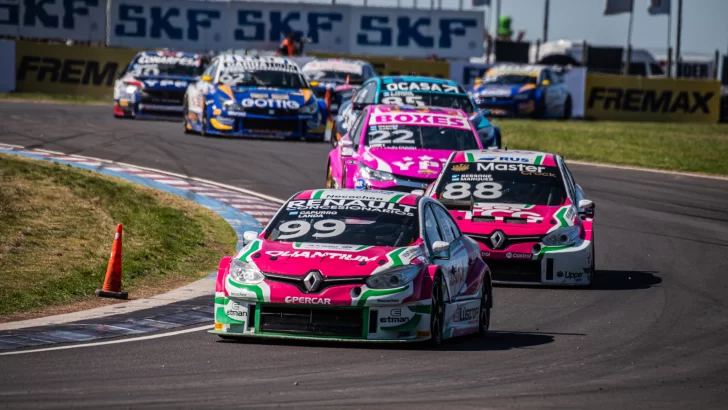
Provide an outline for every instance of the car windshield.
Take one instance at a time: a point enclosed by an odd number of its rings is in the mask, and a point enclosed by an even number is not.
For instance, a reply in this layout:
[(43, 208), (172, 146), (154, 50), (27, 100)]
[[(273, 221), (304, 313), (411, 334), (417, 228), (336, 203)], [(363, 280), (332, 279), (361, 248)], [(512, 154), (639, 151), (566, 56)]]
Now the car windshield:
[(304, 72), (311, 80), (322, 80), (320, 79), (339, 80), (346, 81), (348, 76), (350, 84), (361, 84), (364, 82), (364, 78), (361, 75), (342, 71), (320, 70), (308, 70)]
[(449, 128), (445, 127), (402, 125), (393, 124), (391, 125), (382, 125), (370, 126), (367, 131), (365, 143), (367, 147), (376, 148), (417, 149), (452, 150), (463, 150), (478, 149), (475, 135), (472, 130), (468, 129)]
[(502, 75), (488, 76), (485, 79), (485, 83), (490, 84), (513, 84), (517, 85), (536, 84), (537, 82), (537, 77), (535, 76), (514, 74), (500, 74)]
[(201, 75), (205, 68), (200, 58), (192, 57), (151, 56), (141, 55), (136, 57), (129, 67), (129, 72), (136, 76), (168, 76), (195, 77)]
[(269, 70), (262, 70), (258, 71), (233, 72), (223, 71), (220, 75), (219, 81), (223, 84), (242, 87), (244, 86), (261, 87), (286, 88), (296, 89), (309, 88), (308, 84), (301, 74), (296, 72)]
[(474, 203), (523, 204), (553, 206), (561, 205), (565, 203), (567, 196), (558, 167), (525, 164), (520, 163), (478, 162), (476, 163), (452, 163), (444, 171), (435, 190), (438, 199), (448, 207), (463, 207), (468, 208)]
[(317, 243), (397, 247), (409, 246), (419, 238), (419, 231), (416, 207), (380, 200), (352, 199), (312, 199), (310, 200), (290, 200), (268, 228), (265, 237), (271, 241)]
[(380, 104), (403, 105), (410, 105), (418, 107), (423, 107), (427, 106), (448, 108), (461, 109), (467, 113), (471, 113), (475, 111), (474, 105), (469, 96), (465, 95), (437, 93), (398, 91), (384, 91), (379, 94)]

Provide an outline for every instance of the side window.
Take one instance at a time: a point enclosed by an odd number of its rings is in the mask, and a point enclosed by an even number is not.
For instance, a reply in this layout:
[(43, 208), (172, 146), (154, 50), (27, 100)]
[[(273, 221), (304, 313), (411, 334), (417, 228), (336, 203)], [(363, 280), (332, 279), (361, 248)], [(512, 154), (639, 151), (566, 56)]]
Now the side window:
[(435, 242), (443, 240), (438, 228), (437, 222), (430, 205), (426, 205), (425, 209), (424, 224), (427, 242), (429, 247)]
[(219, 64), (219, 60), (215, 60), (211, 65), (207, 67), (207, 69), (203, 72), (203, 76), (209, 76), (214, 78), (217, 68)]
[(582, 193), (581, 195), (580, 189), (577, 188), (576, 183), (571, 172), (568, 168), (566, 164), (564, 162), (563, 168), (564, 166), (565, 174), (569, 181), (569, 183), (572, 187), (574, 194), (575, 201), (577, 205), (580, 200), (584, 199)]
[(362, 113), (363, 114), (359, 114), (352, 127), (349, 136), (353, 143), (354, 149), (357, 150), (360, 142), (360, 138), (363, 124), (365, 120), (363, 120), (366, 115)]
[(366, 94), (363, 98), (365, 103), (375, 103), (376, 95), (376, 91), (377, 85), (375, 81), (372, 81), (372, 82), (368, 84), (366, 88), (367, 88)]
[(440, 207), (432, 205), (434, 212), (444, 240), (449, 243), (453, 242), (460, 237), (460, 232), (458, 228), (451, 218), (448, 212)]
[(368, 92), (368, 87), (370, 83), (366, 83), (368, 84), (363, 85), (356, 93), (354, 100), (354, 101), (359, 102), (364, 102)]
[(562, 170), (563, 177), (567, 190), (572, 201), (577, 201), (576, 197), (575, 186), (574, 182), (570, 173), (568, 169), (563, 161), (563, 159), (559, 157), (558, 163), (559, 163)]

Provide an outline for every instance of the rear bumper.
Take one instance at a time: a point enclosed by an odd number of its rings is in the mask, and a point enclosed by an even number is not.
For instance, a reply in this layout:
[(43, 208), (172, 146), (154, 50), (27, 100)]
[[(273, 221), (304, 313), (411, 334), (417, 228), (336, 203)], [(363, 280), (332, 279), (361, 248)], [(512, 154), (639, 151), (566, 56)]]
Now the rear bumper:
[(180, 105), (170, 105), (146, 104), (124, 100), (114, 100), (114, 113), (116, 116), (132, 118), (181, 118), (183, 114), (183, 107)]

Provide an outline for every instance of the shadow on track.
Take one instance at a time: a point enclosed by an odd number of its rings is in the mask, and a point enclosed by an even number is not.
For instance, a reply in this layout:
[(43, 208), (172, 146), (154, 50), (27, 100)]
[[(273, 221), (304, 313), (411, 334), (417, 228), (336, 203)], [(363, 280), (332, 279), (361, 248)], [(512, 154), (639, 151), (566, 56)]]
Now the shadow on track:
[(626, 290), (647, 289), (662, 282), (661, 277), (654, 275), (658, 272), (642, 271), (627, 271), (605, 270), (598, 270), (593, 283), (591, 289), (596, 290)]
[(226, 344), (248, 344), (280, 346), (316, 347), (335, 348), (381, 350), (395, 351), (399, 350), (452, 351), (500, 351), (532, 347), (552, 343), (554, 339), (554, 334), (542, 333), (499, 331), (490, 331), (486, 339), (473, 335), (446, 340), (440, 347), (434, 347), (427, 342), (401, 343), (334, 342), (305, 340), (252, 338), (222, 339), (217, 343)]

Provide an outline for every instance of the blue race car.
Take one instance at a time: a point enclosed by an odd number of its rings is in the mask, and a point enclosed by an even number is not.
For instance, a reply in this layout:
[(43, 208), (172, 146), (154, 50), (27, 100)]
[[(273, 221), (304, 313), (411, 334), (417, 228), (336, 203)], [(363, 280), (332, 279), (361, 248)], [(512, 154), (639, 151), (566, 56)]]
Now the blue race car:
[(137, 54), (115, 82), (114, 93), (114, 116), (118, 118), (165, 117), (181, 117), (183, 109), (183, 98), (189, 84), (193, 83), (202, 73), (205, 68), (205, 58), (201, 55), (192, 53), (165, 51), (145, 51)]
[(323, 116), (326, 111), (325, 101), (316, 99), (307, 80), (293, 61), (280, 57), (258, 57), (223, 54), (214, 58), (200, 80), (190, 86), (184, 98), (184, 131), (208, 135), (251, 137), (276, 137), (322, 141), (324, 136)]
[(480, 111), (474, 102), (459, 84), (453, 81), (428, 77), (412, 76), (387, 76), (372, 78), (364, 83), (355, 93), (351, 100), (343, 102), (339, 109), (339, 114), (327, 124), (327, 139), (330, 139), (333, 146), (343, 137), (366, 105), (377, 104), (411, 105), (417, 107), (429, 106), (461, 109), (471, 115), (470, 119), (476, 127), (484, 147), (501, 147), (501, 131), (499, 127), (491, 124), (486, 117), (488, 111)]
[(529, 117), (540, 118), (560, 118), (567, 119), (571, 117), (573, 105), (572, 98), (560, 73), (546, 66), (532, 65), (499, 65), (489, 69), (481, 80), (476, 82), (474, 88), (469, 92), (480, 108), (487, 109), (495, 116)]

